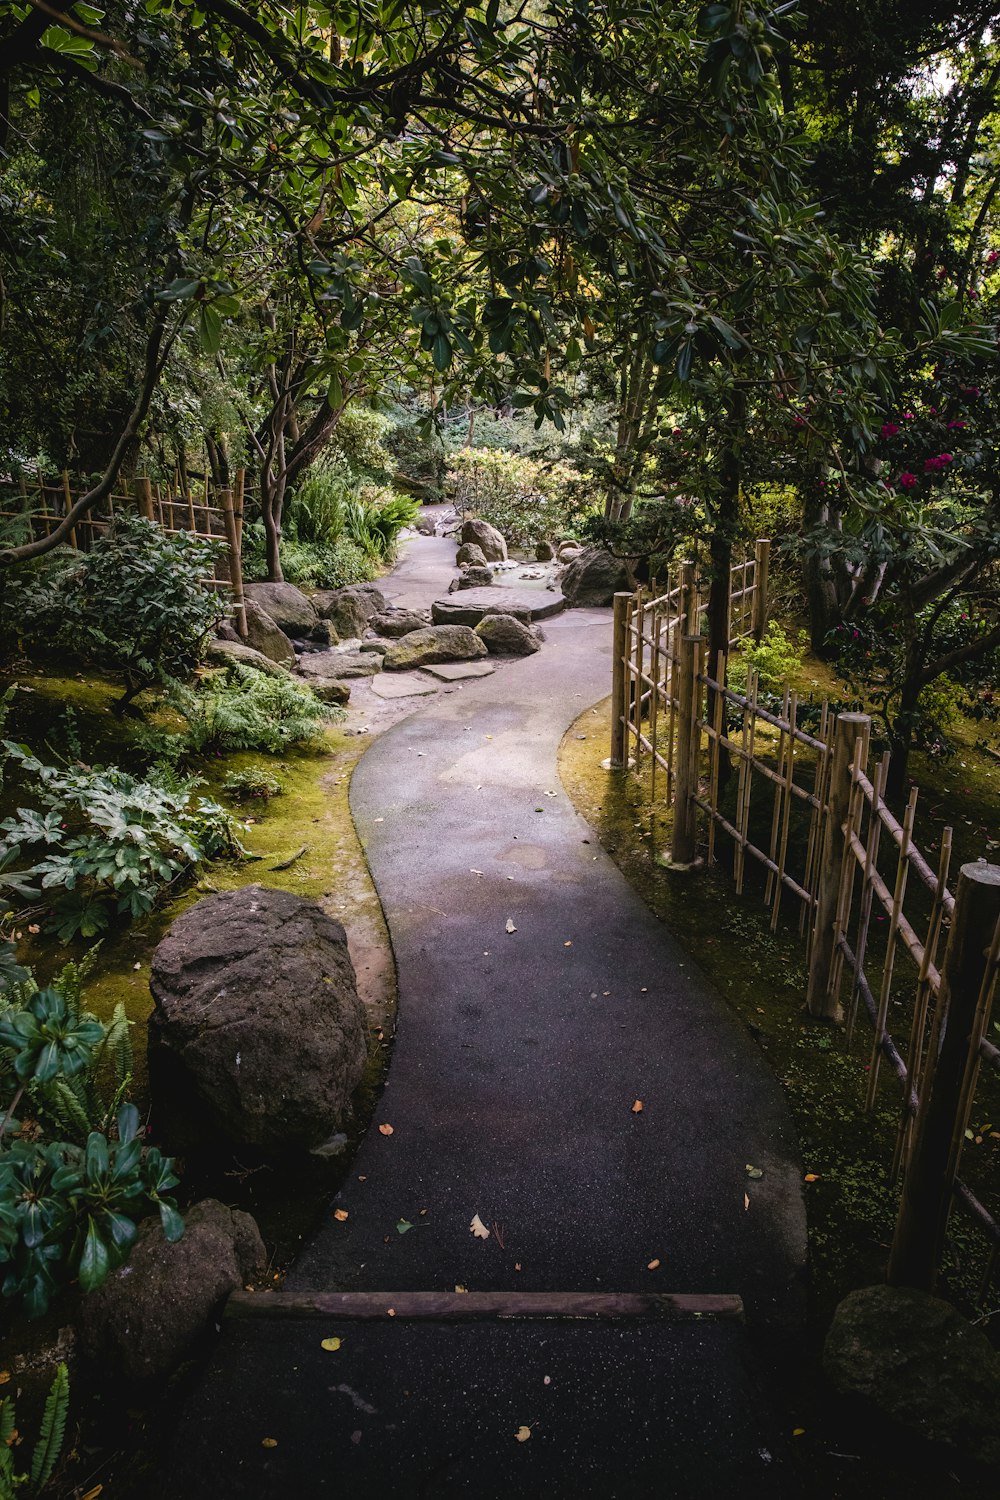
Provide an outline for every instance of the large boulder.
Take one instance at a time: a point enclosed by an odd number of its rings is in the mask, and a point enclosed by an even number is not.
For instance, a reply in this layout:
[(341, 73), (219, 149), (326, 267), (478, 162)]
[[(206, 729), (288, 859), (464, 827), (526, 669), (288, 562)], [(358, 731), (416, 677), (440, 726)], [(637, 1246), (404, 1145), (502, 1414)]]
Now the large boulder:
[(837, 1309), (823, 1350), (823, 1372), (840, 1393), (861, 1399), (881, 1415), (924, 1438), (950, 1445), (990, 1465), (1000, 1465), (1000, 1356), (982, 1331), (969, 1324), (950, 1304), (921, 1291), (877, 1285), (850, 1293)]
[(560, 588), (569, 608), (611, 605), (615, 592), (632, 590), (626, 564), (602, 548), (586, 548), (568, 563), (560, 578)]
[(372, 676), (380, 670), (381, 660), (379, 655), (359, 650), (349, 651), (328, 650), (304, 655), (299, 659), (298, 673), (310, 682), (340, 680)]
[(262, 606), (254, 599), (248, 598), (245, 603), (248, 632), (247, 644), (270, 660), (284, 667), (294, 667), (296, 654), (288, 638)]
[(583, 544), (574, 540), (567, 540), (558, 544), (557, 553), (558, 560), (563, 563), (567, 563), (579, 555), (584, 549)]
[(490, 655), (525, 656), (538, 651), (541, 645), (530, 627), (515, 617), (508, 615), (493, 615), (485, 617), (475, 628), (475, 633), (485, 644)]
[(474, 660), (487, 655), (487, 647), (470, 627), (461, 625), (439, 625), (409, 633), (391, 647), (382, 660), (386, 670), (409, 670), (432, 664)]
[(456, 555), (456, 565), (460, 567), (477, 566), (486, 566), (487, 559), (481, 547), (471, 542), (466, 542), (459, 546)]
[(205, 652), (205, 660), (207, 664), (217, 666), (227, 666), (234, 662), (251, 667), (272, 676), (287, 676), (287, 669), (259, 651), (239, 640), (214, 639), (208, 643)]
[(376, 615), (369, 620), (370, 628), (376, 631), (378, 635), (393, 639), (397, 639), (416, 630), (424, 629), (432, 622), (430, 616), (410, 610), (401, 609)]
[(318, 623), (318, 613), (309, 598), (293, 585), (283, 582), (256, 582), (245, 585), (245, 596), (260, 605), (283, 632), (292, 638), (306, 638)]
[(360, 637), (372, 616), (385, 612), (386, 602), (381, 591), (374, 584), (358, 584), (335, 590), (321, 591), (313, 596), (313, 602), (321, 617), (330, 623), (340, 641)]
[(449, 592), (489, 586), (493, 582), (494, 574), (493, 568), (488, 565), (471, 565), (450, 585)]
[(156, 1117), (167, 1141), (179, 1150), (195, 1147), (216, 1135), (231, 1143), (275, 1154), (318, 1146), (341, 1126), (366, 1063), (366, 1025), (344, 929), (314, 904), (287, 892), (252, 885), (201, 900), (181, 915), (154, 952), (150, 983), (156, 1006), (149, 1024), (150, 1073)]
[(552, 594), (545, 590), (499, 586), (495, 585), (457, 593), (433, 603), (431, 613), (435, 624), (465, 624), (474, 626), (487, 616), (497, 614), (510, 615), (527, 622), (547, 618), (565, 609), (566, 602), (561, 593)]
[(232, 1292), (254, 1282), (266, 1272), (267, 1254), (253, 1217), (210, 1198), (195, 1204), (185, 1216), (185, 1234), (173, 1245), (166, 1240), (157, 1217), (143, 1221), (127, 1263), (111, 1274), (103, 1286), (82, 1299), (78, 1324), (80, 1352), (118, 1378), (130, 1382), (160, 1381), (170, 1375), (192, 1352), (213, 1323), (221, 1303)]
[(508, 556), (507, 545), (501, 533), (488, 523), (478, 518), (468, 518), (463, 522), (460, 538), (462, 544), (472, 544), (479, 547), (486, 562), (506, 561)]
[(538, 562), (548, 562), (553, 560), (555, 556), (555, 549), (552, 543), (547, 540), (541, 540), (536, 544), (535, 551), (535, 557)]

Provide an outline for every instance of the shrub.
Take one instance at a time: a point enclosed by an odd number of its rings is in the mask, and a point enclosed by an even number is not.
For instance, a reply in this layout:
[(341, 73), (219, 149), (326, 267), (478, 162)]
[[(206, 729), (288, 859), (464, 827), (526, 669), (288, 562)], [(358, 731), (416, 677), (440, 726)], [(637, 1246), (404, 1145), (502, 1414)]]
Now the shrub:
[(183, 688), (174, 699), (189, 724), (183, 740), (184, 748), (192, 752), (254, 750), (278, 753), (293, 745), (318, 740), (326, 723), (343, 718), (343, 710), (323, 703), (309, 687), (287, 676), (272, 676), (235, 662), (213, 676), (198, 692)]
[(119, 1104), (113, 1127), (88, 1129), (84, 1145), (52, 1136), (52, 1126), (60, 1117), (52, 1105), (61, 1084), (75, 1098), (74, 1080), (85, 1074), (96, 1075), (100, 1051), (108, 1043), (105, 1028), (79, 1007), (78, 970), (41, 991), (28, 978), (9, 988), (0, 1001), (0, 1222), (0, 1266), (4, 1267), (3, 1296), (19, 1300), (30, 1317), (44, 1314), (54, 1293), (76, 1280), (85, 1293), (101, 1285), (111, 1271), (125, 1262), (137, 1234), (136, 1223), (146, 1212), (158, 1210), (167, 1240), (176, 1241), (183, 1232), (183, 1221), (168, 1193), (177, 1184), (172, 1161), (155, 1149), (144, 1150), (138, 1112), (132, 1104)]
[(230, 772), (223, 781), (223, 791), (237, 801), (268, 800), (283, 793), (283, 785), (279, 777), (262, 765), (256, 765)]
[(797, 641), (792, 641), (778, 621), (772, 620), (767, 625), (763, 639), (760, 643), (746, 642), (740, 647), (740, 655), (730, 663), (728, 675), (729, 686), (740, 692), (745, 692), (750, 669), (756, 670), (760, 687), (772, 691), (781, 690), (802, 668), (807, 638), (805, 631), (798, 631)]
[(225, 612), (219, 597), (202, 582), (213, 574), (218, 544), (185, 533), (169, 534), (154, 523), (137, 516), (121, 516), (88, 554), (62, 558), (58, 569), (43, 572), (18, 601), (25, 635), (30, 643), (60, 646), (85, 660), (123, 676), (126, 686), (123, 705), (147, 687), (187, 677), (200, 659), (208, 638)]
[(162, 891), (207, 859), (243, 853), (232, 817), (218, 804), (192, 796), (194, 782), (188, 781), (171, 790), (134, 777), (118, 768), (56, 767), (42, 763), (25, 747), (3, 740), (4, 757), (32, 779), (32, 807), (18, 807), (16, 814), (0, 823), (0, 887), (25, 902), (49, 905), (51, 927), (64, 941), (79, 933), (88, 937), (104, 929), (113, 916), (135, 918), (149, 912)]
[(19, 1439), (14, 1402), (10, 1396), (0, 1400), (0, 1500), (11, 1500), (27, 1486), (30, 1493), (35, 1496), (47, 1485), (54, 1472), (62, 1451), (69, 1408), (69, 1378), (67, 1365), (60, 1361), (46, 1400), (40, 1424), (39, 1436), (33, 1451), (30, 1471), (18, 1474), (15, 1469), (16, 1449)]
[(400, 495), (391, 490), (366, 486), (345, 506), (345, 527), (349, 536), (360, 549), (379, 562), (385, 562), (393, 556), (399, 534), (404, 527), (412, 524), (420, 510), (418, 502), (407, 496)]
[(565, 533), (571, 517), (585, 502), (585, 480), (569, 465), (543, 461), (494, 449), (464, 448), (451, 456), (449, 475), (456, 505), (473, 512), (496, 527), (512, 545), (523, 547), (533, 546), (538, 541)]
[[(283, 536), (281, 546), (282, 568), (285, 580), (302, 589), (339, 588), (352, 583), (371, 581), (378, 575), (377, 561), (345, 535), (335, 545), (319, 542), (300, 542)], [(262, 524), (252, 523), (245, 529), (243, 561), (245, 578), (249, 581), (264, 579), (267, 575)]]

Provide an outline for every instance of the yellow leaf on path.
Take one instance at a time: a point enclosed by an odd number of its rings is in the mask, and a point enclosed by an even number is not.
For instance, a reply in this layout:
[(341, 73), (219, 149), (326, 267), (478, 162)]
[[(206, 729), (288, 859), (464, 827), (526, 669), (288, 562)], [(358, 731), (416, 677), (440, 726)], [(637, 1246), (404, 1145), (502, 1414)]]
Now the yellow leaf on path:
[(467, 1293), (468, 1289), (464, 1285), (456, 1284), (454, 1289), (456, 1294), (460, 1294)]
[(337, 1221), (342, 1222), (346, 1221), (348, 1219), (349, 1215), (348, 1211), (342, 1208), (334, 1209), (333, 1216)]
[(393, 1126), (387, 1123), (383, 1123), (378, 1126), (379, 1133), (385, 1136), (391, 1136), (393, 1133)]
[(484, 1240), (490, 1237), (490, 1231), (485, 1225), (477, 1212), (470, 1223), (469, 1227), (472, 1234), (476, 1237)]
[(277, 1440), (271, 1437), (265, 1437), (262, 1441), (262, 1446), (266, 1448), (273, 1448), (278, 1447)]
[(518, 1429), (515, 1435), (517, 1441), (522, 1443), (528, 1440), (531, 1435), (531, 1427), (526, 1425), (521, 1425)]
[(647, 1270), (654, 1270), (659, 1268), (661, 1261), (657, 1258), (655, 1258), (647, 1264)]
[(793, 1429), (792, 1435), (797, 1437), (805, 1434), (805, 1429), (800, 1427)]
[(643, 1101), (636, 1099), (631, 1108), (631, 1112), (636, 1114), (644, 1111)]
[(99, 1483), (82, 1496), (82, 1500), (96, 1500), (104, 1491), (103, 1483)]
[(819, 1178), (819, 1174), (811, 1173), (806, 1173), (804, 1179), (805, 1182), (809, 1183), (817, 1181)]
[(321, 1347), (328, 1352), (335, 1352), (340, 1349), (342, 1342), (341, 1337), (331, 1337), (321, 1341)]

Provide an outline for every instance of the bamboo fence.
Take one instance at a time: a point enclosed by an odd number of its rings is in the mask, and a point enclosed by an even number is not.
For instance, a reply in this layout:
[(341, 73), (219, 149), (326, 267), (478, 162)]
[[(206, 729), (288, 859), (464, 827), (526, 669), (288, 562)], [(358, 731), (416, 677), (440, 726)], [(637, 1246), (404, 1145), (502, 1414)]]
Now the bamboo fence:
[[(790, 901), (810, 963), (807, 1002), (810, 1014), (843, 1024), (849, 1046), (861, 1015), (872, 1031), (864, 1109), (874, 1110), (884, 1069), (900, 1098), (891, 1174), (903, 1181), (902, 1203), (890, 1263), (890, 1279), (930, 1287), (941, 1261), (950, 1206), (957, 1200), (992, 1243), (986, 1285), (995, 1269), (1000, 1225), (958, 1173), (982, 1067), (1000, 1071), (1000, 1050), (987, 1040), (1000, 956), (1000, 868), (981, 861), (963, 868), (951, 886), (952, 829), (942, 830), (935, 862), (928, 859), (913, 838), (919, 794), (915, 787), (899, 820), (885, 802), (889, 755), (869, 767), (870, 718), (862, 714), (832, 712), (827, 702), (814, 709), (815, 733), (800, 727), (796, 692), (786, 687), (777, 708), (762, 703), (759, 682), (751, 669), (745, 694), (726, 686), (726, 662), (721, 653), (712, 676), (707, 669), (704, 638), (696, 632), (702, 610), (690, 575), (683, 568), (676, 582), (655, 600), (618, 595), (611, 764), (649, 772), (642, 784), (674, 812), (669, 865), (682, 870), (718, 862), (720, 836), (728, 840), (735, 890), (741, 894), (755, 865), (773, 931)], [(733, 578), (734, 629), (759, 635), (766, 607), (742, 563)], [(897, 1006), (908, 1019), (896, 1037), (890, 1017)]]
[[(233, 488), (215, 487), (207, 474), (196, 490), (189, 475), (177, 469), (169, 482), (154, 482), (142, 475), (133, 481), (131, 492), (110, 493), (103, 503), (78, 521), (69, 534), (68, 545), (85, 553), (108, 531), (118, 513), (139, 513), (171, 534), (186, 533), (223, 544), (214, 576), (203, 580), (207, 586), (231, 593), (233, 618), (243, 640), (247, 634), (242, 565), (242, 537), (245, 484), (245, 470), (237, 469)], [(40, 472), (0, 481), (0, 522), (22, 523), (32, 537), (50, 536), (83, 491), (64, 470), (57, 479), (47, 478)]]

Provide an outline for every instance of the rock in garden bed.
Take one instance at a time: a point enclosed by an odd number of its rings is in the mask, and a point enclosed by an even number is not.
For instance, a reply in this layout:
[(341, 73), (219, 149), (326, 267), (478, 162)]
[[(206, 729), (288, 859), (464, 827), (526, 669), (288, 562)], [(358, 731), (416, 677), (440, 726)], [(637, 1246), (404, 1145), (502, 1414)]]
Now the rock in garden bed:
[(483, 520), (476, 518), (468, 518), (462, 525), (460, 540), (462, 545), (473, 545), (479, 548), (486, 563), (506, 561), (508, 556), (506, 541), (499, 531)]
[(210, 665), (227, 666), (234, 662), (249, 666), (272, 676), (287, 676), (287, 668), (272, 660), (261, 652), (238, 640), (214, 639), (208, 643), (205, 653), (205, 661)]
[(395, 671), (414, 669), (428, 664), (472, 660), (487, 655), (487, 647), (470, 627), (461, 625), (437, 625), (409, 633), (391, 647), (382, 660), (386, 670)]
[(494, 577), (494, 571), (492, 567), (485, 565), (471, 565), (465, 569), (461, 576), (453, 581), (448, 592), (477, 588), (490, 585)]
[(510, 656), (525, 656), (537, 652), (540, 648), (540, 642), (531, 627), (511, 615), (491, 615), (485, 617), (475, 628), (475, 632), (484, 643), (491, 655)]
[(312, 684), (318, 681), (340, 680), (372, 676), (381, 669), (381, 659), (377, 653), (362, 652), (358, 642), (358, 649), (349, 651), (327, 650), (304, 655), (299, 659), (298, 674)]
[(386, 600), (380, 589), (374, 584), (349, 585), (339, 590), (328, 590), (317, 592), (313, 597), (312, 601), (320, 616), (329, 623), (339, 639), (344, 640), (360, 636), (373, 616), (385, 612)]
[(571, 559), (561, 575), (560, 586), (569, 608), (606, 606), (612, 604), (614, 593), (621, 591), (631, 591), (628, 569), (624, 562), (603, 549), (587, 548)]
[(249, 646), (280, 666), (290, 668), (295, 665), (296, 654), (288, 638), (262, 606), (254, 599), (248, 598), (245, 602)]
[(170, 1150), (203, 1149), (215, 1133), (232, 1145), (254, 1147), (272, 1155), (320, 1146), (343, 1122), (366, 1063), (366, 1025), (344, 929), (313, 904), (286, 892), (253, 885), (203, 899), (180, 916), (154, 953), (150, 983), (156, 1005), (149, 1027), (149, 1056), (155, 1118)]
[(246, 597), (258, 604), (284, 633), (293, 638), (308, 637), (318, 623), (319, 616), (311, 601), (298, 589), (290, 584), (282, 582), (256, 582), (245, 585)]
[(164, 1379), (176, 1370), (213, 1323), (222, 1302), (232, 1292), (254, 1282), (266, 1272), (267, 1254), (253, 1217), (208, 1198), (193, 1206), (185, 1217), (185, 1233), (177, 1243), (167, 1243), (157, 1217), (146, 1219), (139, 1227), (138, 1238), (125, 1265), (111, 1274), (103, 1286), (82, 1300), (79, 1323), (80, 1351), (119, 1381), (144, 1382)]
[(458, 549), (456, 555), (456, 565), (460, 567), (467, 567), (474, 566), (483, 567), (487, 565), (487, 559), (481, 548), (476, 543), (464, 542)]
[(1000, 1465), (1000, 1356), (980, 1329), (973, 1327), (949, 1303), (914, 1289), (877, 1286), (854, 1291), (838, 1306), (824, 1348), (823, 1365), (826, 1376), (841, 1394), (859, 1398), (881, 1415), (928, 1440), (944, 1443), (991, 1465)]
[(378, 635), (393, 639), (397, 639), (413, 631), (425, 628), (432, 623), (431, 615), (403, 609), (393, 611), (388, 611), (372, 617), (369, 621), (369, 625)]

